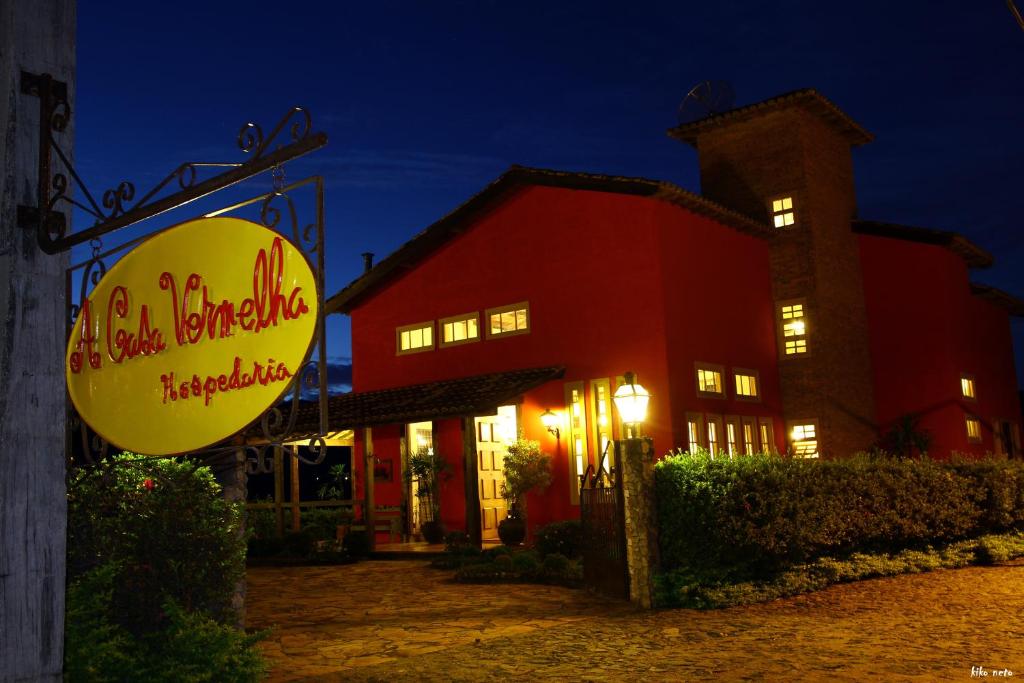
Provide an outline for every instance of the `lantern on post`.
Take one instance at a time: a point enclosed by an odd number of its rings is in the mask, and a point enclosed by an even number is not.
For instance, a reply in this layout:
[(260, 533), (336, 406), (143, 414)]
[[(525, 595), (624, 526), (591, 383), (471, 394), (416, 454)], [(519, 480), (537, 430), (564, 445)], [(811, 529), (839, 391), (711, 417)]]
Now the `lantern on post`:
[(649, 392), (641, 385), (636, 382), (636, 375), (632, 372), (626, 372), (624, 376), (625, 383), (616, 389), (613, 400), (628, 434), (628, 438), (636, 438), (640, 426), (646, 418), (647, 409), (650, 398)]

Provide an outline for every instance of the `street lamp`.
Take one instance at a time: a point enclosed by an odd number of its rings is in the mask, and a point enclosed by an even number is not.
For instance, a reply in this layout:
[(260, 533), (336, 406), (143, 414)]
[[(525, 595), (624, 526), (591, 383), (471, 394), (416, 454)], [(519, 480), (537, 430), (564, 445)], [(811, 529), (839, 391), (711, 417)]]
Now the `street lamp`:
[(640, 424), (645, 420), (650, 396), (649, 392), (641, 385), (636, 382), (634, 372), (626, 372), (624, 376), (625, 383), (618, 387), (614, 395), (613, 400), (625, 427), (629, 432), (630, 438), (635, 436)]

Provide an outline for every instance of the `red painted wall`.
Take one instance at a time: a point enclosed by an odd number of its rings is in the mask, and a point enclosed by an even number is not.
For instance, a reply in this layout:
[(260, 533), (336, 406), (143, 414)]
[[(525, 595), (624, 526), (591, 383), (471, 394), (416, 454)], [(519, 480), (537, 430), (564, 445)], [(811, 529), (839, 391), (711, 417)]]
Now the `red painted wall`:
[[(663, 275), (665, 332), (668, 350), (668, 368), (671, 384), (673, 446), (686, 447), (688, 436), (685, 414), (689, 412), (720, 416), (752, 416), (773, 418), (776, 448), (785, 451), (784, 425), (780, 417), (782, 413), (768, 246), (764, 240), (729, 229), (708, 218), (690, 215), (666, 204), (658, 204), (655, 209), (660, 230), (659, 258)], [(697, 396), (694, 365), (696, 361), (724, 366), (725, 399)], [(751, 369), (760, 372), (760, 402), (735, 400), (733, 368)]]
[[(520, 368), (566, 365), (565, 378), (530, 391), (521, 406), (520, 427), (553, 456), (553, 484), (545, 496), (531, 496), (529, 503), (531, 529), (553, 520), (578, 517), (578, 507), (570, 503), (570, 466), (564, 431), (558, 441), (542, 427), (538, 416), (547, 408), (564, 412), (564, 382), (585, 381), (589, 400), (589, 381), (635, 371), (653, 398), (644, 432), (653, 437), (659, 455), (686, 443), (685, 412), (696, 411), (725, 415), (778, 415), (779, 398), (767, 246), (758, 240), (661, 201), (617, 194), (532, 186), (519, 192), (411, 270), (396, 278), (352, 311), (354, 390), (363, 391)], [(483, 326), (484, 309), (526, 300), (530, 303), (531, 333), (399, 356), (395, 353), (395, 327), (477, 311)], [(725, 365), (730, 383), (732, 366), (759, 370), (763, 396), (761, 404), (696, 398), (693, 364), (696, 360)], [(444, 519), (455, 529), (465, 511), (458, 421), (439, 425), (458, 474), (446, 490)], [(782, 426), (777, 420), (775, 434), (781, 448)], [(589, 446), (591, 461), (596, 460), (596, 443)]]
[[(933, 434), (932, 457), (946, 458), (954, 451), (980, 456), (995, 449), (989, 424), (994, 417), (1020, 422), (1008, 312), (970, 294), (967, 266), (959, 256), (942, 247), (881, 237), (859, 236), (878, 417), (883, 433), (902, 415), (913, 412), (922, 414), (920, 426)], [(965, 423), (966, 413), (976, 414), (983, 423), (983, 444), (968, 444)], [(975, 374), (977, 402), (961, 398), (960, 373)]]

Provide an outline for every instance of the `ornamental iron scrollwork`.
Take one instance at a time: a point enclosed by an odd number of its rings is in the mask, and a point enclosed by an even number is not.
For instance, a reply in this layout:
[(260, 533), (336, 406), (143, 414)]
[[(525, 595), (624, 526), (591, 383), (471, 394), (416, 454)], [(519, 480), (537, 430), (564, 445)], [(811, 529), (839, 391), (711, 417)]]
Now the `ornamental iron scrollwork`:
[[(258, 123), (246, 123), (240, 130), (237, 141), (239, 149), (250, 158), (242, 162), (187, 162), (180, 165), (136, 201), (136, 187), (131, 181), (121, 181), (116, 187), (104, 190), (99, 203), (56, 140), (66, 129), (71, 115), (67, 85), (46, 74), (21, 73), (21, 93), (39, 98), (39, 163), (37, 183), (37, 203), (35, 207), (20, 205), (18, 209), (18, 226), (36, 229), (39, 246), (45, 253), (56, 254), (109, 233), (174, 209), (250, 178), (324, 146), (327, 141), (326, 133), (314, 132), (310, 113), (301, 107), (292, 107), (265, 138)], [(64, 215), (58, 208), (61, 204), (77, 207), (95, 219), (93, 226), (69, 233)], [(81, 191), (84, 202), (73, 199), (69, 191), (72, 184)], [(212, 169), (221, 171), (202, 180), (197, 176)], [(52, 174), (53, 156), (63, 169)], [(172, 195), (164, 193), (175, 181), (178, 188)]]

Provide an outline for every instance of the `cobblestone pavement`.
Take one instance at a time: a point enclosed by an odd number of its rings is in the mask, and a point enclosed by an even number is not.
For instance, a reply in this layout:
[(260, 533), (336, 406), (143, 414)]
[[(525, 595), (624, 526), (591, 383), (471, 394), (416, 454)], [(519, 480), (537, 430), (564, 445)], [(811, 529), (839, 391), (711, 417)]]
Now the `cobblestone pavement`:
[(433, 570), (421, 561), (373, 561), (334, 567), (250, 568), (248, 575), (248, 626), (275, 629), (264, 645), (274, 681), (469, 681), (497, 680), (676, 681), (702, 680), (955, 681), (972, 679), (972, 667), (983, 667), (990, 682), (1007, 668), (1015, 679), (1024, 678), (1024, 563), (943, 571), (841, 585), (813, 594), (759, 605), (706, 612), (684, 610), (641, 612), (624, 603), (605, 602), (582, 591), (531, 585), (466, 585), (451, 583), (449, 571)]

